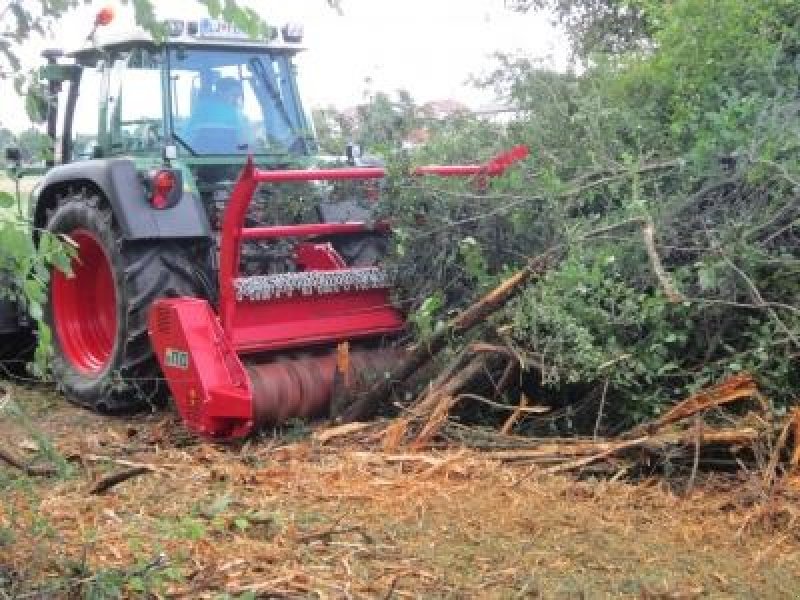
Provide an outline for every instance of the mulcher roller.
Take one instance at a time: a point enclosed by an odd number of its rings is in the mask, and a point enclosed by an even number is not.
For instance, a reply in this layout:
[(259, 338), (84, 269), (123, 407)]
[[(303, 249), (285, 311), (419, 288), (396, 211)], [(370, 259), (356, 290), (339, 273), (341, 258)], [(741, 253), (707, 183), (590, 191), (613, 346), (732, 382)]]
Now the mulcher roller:
[(253, 389), (254, 424), (258, 429), (281, 423), (293, 418), (306, 418), (324, 415), (329, 411), (331, 400), (336, 397), (349, 398), (366, 391), (376, 379), (385, 376), (399, 356), (394, 350), (369, 350), (351, 351), (348, 359), (349, 367), (343, 367), (337, 359), (337, 353), (331, 352), (322, 355), (296, 358), (281, 357), (269, 362), (246, 367)]

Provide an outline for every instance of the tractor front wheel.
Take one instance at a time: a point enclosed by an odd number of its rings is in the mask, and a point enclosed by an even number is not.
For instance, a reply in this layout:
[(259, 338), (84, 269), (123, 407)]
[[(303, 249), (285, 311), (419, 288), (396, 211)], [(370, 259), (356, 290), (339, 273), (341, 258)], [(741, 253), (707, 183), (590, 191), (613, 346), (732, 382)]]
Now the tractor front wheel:
[(148, 310), (153, 301), (162, 296), (195, 296), (199, 294), (197, 272), (184, 247), (175, 242), (163, 241), (129, 242), (122, 240), (109, 210), (95, 197), (82, 194), (69, 199), (56, 210), (47, 225), (50, 232), (67, 236), (74, 244), (75, 255), (71, 262), (72, 274), (53, 268), (45, 317), (53, 333), (53, 374), (57, 384), (70, 400), (95, 410), (115, 412), (159, 403), (166, 390), (149, 341), (146, 327)]

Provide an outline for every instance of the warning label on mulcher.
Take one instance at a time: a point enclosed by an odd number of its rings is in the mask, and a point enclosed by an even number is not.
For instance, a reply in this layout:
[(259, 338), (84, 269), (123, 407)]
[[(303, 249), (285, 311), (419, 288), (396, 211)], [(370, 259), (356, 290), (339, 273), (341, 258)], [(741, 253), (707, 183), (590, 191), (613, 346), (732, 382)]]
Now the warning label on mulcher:
[(170, 348), (166, 348), (165, 353), (165, 365), (168, 367), (172, 367), (182, 369), (188, 369), (189, 365), (189, 356), (188, 352), (178, 350)]

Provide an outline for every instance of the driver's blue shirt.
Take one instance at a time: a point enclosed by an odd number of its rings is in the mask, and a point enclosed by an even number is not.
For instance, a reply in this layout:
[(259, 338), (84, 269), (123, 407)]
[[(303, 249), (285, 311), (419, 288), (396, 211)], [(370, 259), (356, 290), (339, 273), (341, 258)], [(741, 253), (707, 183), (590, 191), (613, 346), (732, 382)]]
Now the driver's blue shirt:
[(235, 153), (240, 150), (240, 145), (247, 144), (252, 150), (253, 144), (253, 134), (251, 125), (235, 104), (225, 102), (218, 98), (210, 97), (203, 97), (198, 99), (193, 108), (192, 113), (184, 129), (184, 136), (189, 145), (207, 151), (219, 153)]

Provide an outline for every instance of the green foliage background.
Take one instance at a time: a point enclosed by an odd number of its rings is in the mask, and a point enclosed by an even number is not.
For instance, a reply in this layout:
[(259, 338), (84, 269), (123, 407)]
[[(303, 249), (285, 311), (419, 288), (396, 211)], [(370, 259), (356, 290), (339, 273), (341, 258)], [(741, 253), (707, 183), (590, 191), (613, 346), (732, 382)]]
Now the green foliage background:
[[(796, 401), (800, 347), (800, 193), (798, 76), (800, 72), (800, 4), (786, 0), (698, 0), (601, 2), (576, 0), (569, 2), (532, 2), (528, 9), (550, 8), (572, 28), (574, 62), (571, 72), (555, 73), (524, 57), (498, 56), (497, 69), (480, 81), (510, 97), (518, 111), (509, 124), (500, 125), (464, 116), (427, 125), (434, 138), (409, 156), (395, 149), (396, 174), (404, 172), (405, 163), (484, 161), (498, 151), (523, 142), (531, 147), (533, 157), (482, 193), (458, 181), (390, 180), (384, 211), (399, 219), (396, 266), (400, 282), (399, 297), (410, 305), (420, 336), (534, 256), (550, 251), (557, 255), (556, 265), (490, 321), (475, 335), (510, 343), (528, 366), (535, 393), (563, 403), (605, 388), (608, 398), (607, 428), (618, 428), (658, 413), (666, 405), (731, 373), (750, 370), (779, 411)], [(656, 252), (665, 271), (662, 282), (644, 241), (643, 224), (654, 226)], [(665, 292), (674, 286), (678, 297)], [(375, 114), (386, 112), (376, 103)]]

